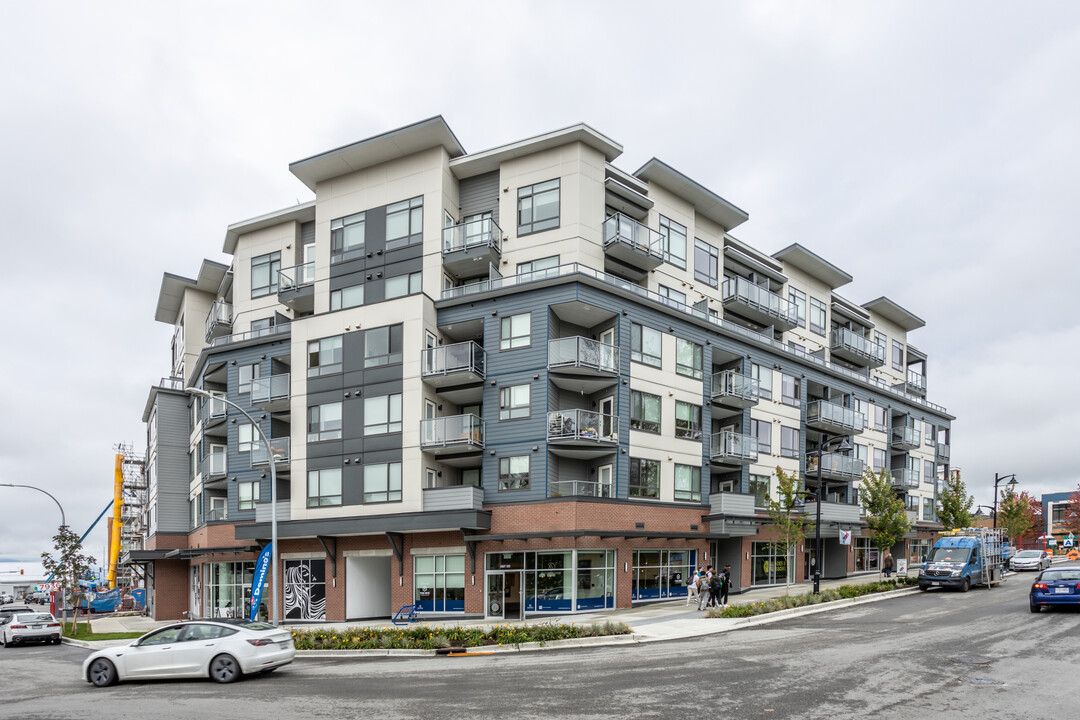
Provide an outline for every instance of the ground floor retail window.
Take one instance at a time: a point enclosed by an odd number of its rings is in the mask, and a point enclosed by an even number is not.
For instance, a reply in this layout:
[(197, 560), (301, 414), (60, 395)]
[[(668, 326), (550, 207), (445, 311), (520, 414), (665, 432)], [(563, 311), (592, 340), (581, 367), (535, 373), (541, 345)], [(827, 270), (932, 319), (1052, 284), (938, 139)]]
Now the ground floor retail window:
[(878, 549), (872, 545), (871, 538), (854, 538), (855, 566), (855, 571), (870, 571), (879, 569), (878, 554)]
[(326, 597), (325, 592), (325, 558), (317, 559), (289, 560), (284, 561), (285, 578), (284, 589), (285, 597), (284, 606), (286, 619), (317, 620), (325, 620)]
[(465, 555), (431, 555), (421, 556), (414, 556), (414, 602), (420, 604), (421, 612), (463, 612), (465, 607)]
[[(255, 562), (222, 562), (204, 564), (205, 590), (204, 588), (205, 606), (202, 614), (206, 617), (229, 618), (250, 618), (251, 597)], [(268, 616), (267, 600), (270, 596), (268, 583), (264, 583), (262, 599), (260, 603), (259, 617), (265, 620)]]
[(645, 600), (684, 596), (687, 592), (686, 586), (696, 568), (696, 550), (634, 550), (632, 600)]
[(752, 585), (772, 585), (794, 583), (794, 548), (786, 558), (777, 543), (767, 542), (753, 542), (752, 547)]
[[(612, 550), (557, 550), (513, 553), (487, 553), (486, 568), (489, 575), (501, 573), (512, 576), (503, 585), (503, 592), (512, 595), (520, 593), (525, 612), (565, 612), (611, 608), (615, 607), (615, 572), (616, 552)], [(508, 597), (505, 604), (508, 612), (518, 598)]]
[(931, 546), (931, 541), (928, 539), (911, 539), (909, 542), (909, 560), (910, 564), (921, 564), (929, 553)]

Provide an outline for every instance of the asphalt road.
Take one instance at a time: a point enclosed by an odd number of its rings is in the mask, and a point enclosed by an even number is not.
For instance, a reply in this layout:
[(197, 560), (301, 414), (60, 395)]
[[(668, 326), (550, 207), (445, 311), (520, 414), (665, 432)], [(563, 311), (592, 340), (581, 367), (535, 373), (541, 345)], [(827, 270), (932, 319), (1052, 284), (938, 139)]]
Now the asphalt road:
[(1073, 655), (1080, 632), (1080, 609), (1029, 614), (1026, 595), (1032, 576), (1027, 573), (993, 590), (977, 589), (965, 594), (933, 591), (691, 640), (580, 650), (561, 650), (482, 657), (339, 660), (301, 660), (275, 673), (223, 687), (206, 681), (144, 682), (97, 689), (79, 680), (79, 666), (88, 651), (64, 645), (0, 649), (0, 718), (38, 719), (99, 717), (165, 720), (211, 717), (277, 719), (292, 718), (549, 718), (553, 717), (678, 718), (977, 718), (989, 720), (1040, 717), (1072, 717), (1074, 703), (1067, 695), (1077, 664)]

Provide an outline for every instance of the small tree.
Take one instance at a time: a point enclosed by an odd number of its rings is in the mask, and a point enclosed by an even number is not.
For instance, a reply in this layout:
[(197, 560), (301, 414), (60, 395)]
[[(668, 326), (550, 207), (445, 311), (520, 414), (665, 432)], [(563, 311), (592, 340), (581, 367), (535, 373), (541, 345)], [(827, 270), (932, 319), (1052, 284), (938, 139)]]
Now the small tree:
[(800, 484), (795, 475), (788, 475), (778, 465), (776, 472), (778, 483), (777, 496), (775, 500), (770, 492), (767, 496), (767, 507), (771, 522), (779, 537), (774, 543), (777, 549), (785, 559), (785, 594), (789, 594), (791, 574), (789, 564), (796, 548), (800, 543), (805, 541), (806, 534), (814, 528), (813, 524), (802, 511), (800, 499)]
[(997, 518), (997, 526), (1003, 529), (1016, 548), (1020, 546), (1019, 540), (1023, 534), (1029, 532), (1034, 526), (1034, 520), (1031, 516), (1030, 497), (1026, 491), (1017, 495), (1010, 486), (1004, 494), (999, 506)]
[(888, 471), (883, 469), (876, 475), (871, 469), (864, 472), (860, 494), (861, 503), (864, 509), (872, 543), (878, 548), (879, 558), (883, 558), (886, 551), (907, 533), (911, 526), (904, 503), (893, 490), (891, 484), (892, 478)]
[[(72, 621), (72, 631), (74, 632), (77, 620), (78, 606), (83, 594), (79, 580), (89, 575), (96, 560), (82, 552), (82, 546), (78, 536), (65, 525), (59, 528), (57, 534), (53, 537), (56, 559), (48, 552), (42, 553), (42, 564), (45, 570), (53, 576), (54, 580), (60, 584), (62, 600), (70, 597), (76, 611)], [(89, 615), (87, 615), (87, 631), (90, 632)]]
[(974, 497), (967, 494), (966, 487), (960, 476), (959, 471), (954, 471), (944, 482), (939, 492), (938, 499), (938, 518), (945, 530), (968, 527), (972, 525), (972, 517), (970, 511), (974, 503)]

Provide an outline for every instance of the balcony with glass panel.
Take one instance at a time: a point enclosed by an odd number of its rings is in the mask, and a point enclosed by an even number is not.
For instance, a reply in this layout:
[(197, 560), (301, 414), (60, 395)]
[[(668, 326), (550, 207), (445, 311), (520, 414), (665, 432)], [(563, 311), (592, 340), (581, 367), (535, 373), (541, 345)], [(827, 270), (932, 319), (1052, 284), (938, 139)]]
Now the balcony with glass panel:
[(548, 367), (550, 379), (560, 388), (581, 391), (589, 394), (617, 382), (619, 374), (619, 351), (618, 347), (587, 338), (576, 336), (548, 340)]
[(252, 405), (271, 412), (277, 412), (288, 410), (290, 406), (290, 373), (283, 373), (266, 377), (252, 378), (250, 399)]
[(228, 335), (232, 332), (233, 324), (233, 304), (222, 301), (214, 301), (211, 306), (210, 310), (205, 320), (205, 338), (207, 343), (211, 343), (214, 339)]
[(288, 464), (290, 460), (290, 437), (269, 438), (270, 449), (269, 454), (261, 441), (253, 443), (250, 459), (252, 467), (268, 466), (270, 458), (272, 457), (276, 468)]
[(710, 459), (715, 462), (731, 465), (745, 465), (757, 462), (758, 458), (758, 451), (757, 440), (753, 436), (737, 433), (733, 431), (721, 431), (711, 434), (710, 453)]
[(614, 490), (611, 483), (604, 483), (592, 481), (577, 480), (569, 481), (549, 481), (548, 488), (548, 497), (597, 497), (608, 498), (613, 497)]
[(663, 236), (657, 231), (621, 213), (616, 213), (605, 220), (603, 227), (603, 243), (605, 255), (605, 271), (610, 272), (636, 280), (644, 279), (648, 273), (664, 262), (663, 247)]
[(564, 457), (583, 459), (595, 458), (615, 452), (618, 444), (618, 416), (599, 413), (594, 411), (581, 409), (551, 411), (547, 415), (547, 438), (548, 448), (552, 453)]
[[(861, 478), (866, 468), (865, 461), (858, 458), (837, 453), (822, 453), (820, 460), (820, 470), (822, 479), (844, 481), (857, 479)], [(819, 471), (819, 457), (815, 454), (807, 457), (806, 477), (816, 479)]]
[(224, 393), (214, 393), (214, 397), (207, 399), (200, 398), (201, 408), (201, 414), (205, 430), (224, 422), (226, 418), (227, 410), (227, 404), (223, 401)]
[(476, 268), (486, 268), (490, 265), (499, 266), (501, 254), (502, 230), (495, 221), (488, 216), (449, 227), (443, 230), (442, 253), (444, 269), (456, 277), (471, 277), (479, 274)]
[(218, 486), (225, 487), (225, 478), (227, 473), (226, 450), (223, 448), (211, 452), (204, 458), (202, 470), (204, 487), (211, 488)]
[(869, 339), (845, 327), (837, 327), (832, 330), (830, 337), (830, 350), (832, 357), (843, 360), (861, 367), (881, 367), (885, 362), (886, 351), (884, 346), (878, 345)]
[(742, 409), (754, 406), (759, 402), (760, 392), (758, 380), (733, 370), (727, 370), (712, 374), (711, 396), (713, 403), (727, 407)]
[(898, 468), (890, 471), (891, 479), (890, 483), (892, 488), (901, 489), (918, 488), (920, 484), (920, 471), (909, 468)]
[(945, 443), (936, 443), (936, 457), (939, 461), (943, 460), (947, 462), (950, 458), (950, 446)]
[(425, 419), (421, 421), (420, 432), (420, 444), (422, 452), (430, 452), (435, 456), (447, 460), (457, 456), (475, 454), (484, 448), (485, 421), (474, 413)]
[(471, 386), (475, 391), (472, 396), (458, 392), (452, 399), (449, 395), (445, 397), (458, 404), (468, 404), (474, 402), (480, 402), (482, 394), (482, 383), (485, 377), (486, 361), (486, 352), (482, 346), (472, 341), (452, 344), (423, 349), (421, 359), (421, 377), (424, 382), (440, 391), (455, 389), (462, 390)]
[(834, 435), (854, 435), (861, 434), (866, 426), (866, 416), (856, 410), (823, 400), (815, 400), (807, 404), (807, 426)]
[(774, 327), (780, 330), (791, 330), (798, 325), (798, 312), (796, 304), (772, 292), (768, 288), (755, 284), (743, 277), (736, 276), (726, 278), (721, 285), (721, 300), (724, 308), (761, 325)]
[(314, 297), (315, 265), (313, 261), (278, 270), (278, 289), (277, 293), (278, 301), (297, 312), (302, 314), (314, 312)]
[(915, 395), (921, 397), (925, 397), (926, 393), (926, 378), (921, 374), (913, 371), (909, 369), (906, 374), (906, 381), (894, 384), (891, 389), (900, 392)]
[(891, 445), (893, 449), (904, 450), (911, 450), (918, 449), (921, 445), (921, 431), (915, 427), (905, 426), (894, 426), (892, 432), (892, 440)]

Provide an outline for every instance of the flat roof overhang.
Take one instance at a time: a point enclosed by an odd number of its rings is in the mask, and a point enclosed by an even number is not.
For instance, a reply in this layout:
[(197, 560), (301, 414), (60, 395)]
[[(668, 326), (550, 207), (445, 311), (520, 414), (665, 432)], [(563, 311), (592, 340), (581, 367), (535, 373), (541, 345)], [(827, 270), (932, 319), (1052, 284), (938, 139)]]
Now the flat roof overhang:
[[(397, 514), (363, 517), (324, 518), (278, 522), (278, 538), (300, 538), (366, 535), (380, 535), (388, 532), (399, 533), (431, 532), (463, 529), (482, 530), (491, 528), (491, 511), (469, 510), (446, 511)], [(236, 527), (234, 536), (238, 539), (264, 539), (271, 536), (271, 523), (261, 522)]]

